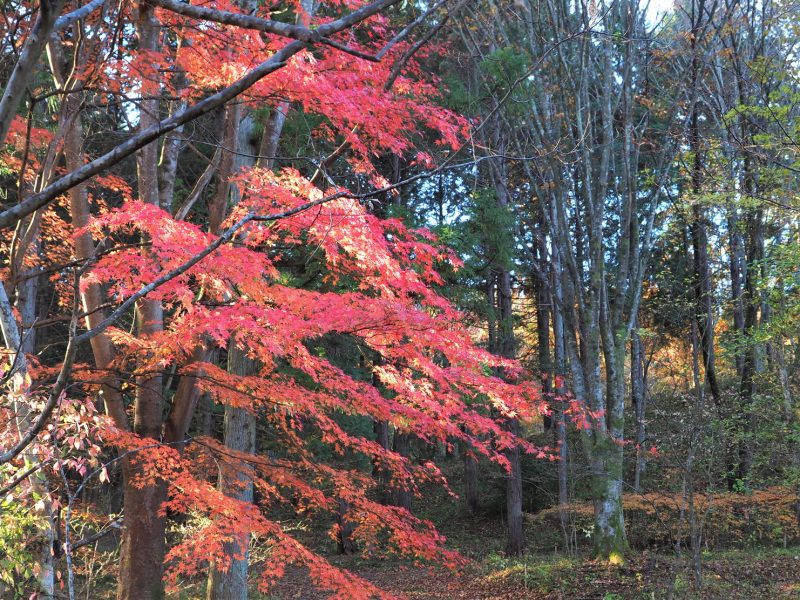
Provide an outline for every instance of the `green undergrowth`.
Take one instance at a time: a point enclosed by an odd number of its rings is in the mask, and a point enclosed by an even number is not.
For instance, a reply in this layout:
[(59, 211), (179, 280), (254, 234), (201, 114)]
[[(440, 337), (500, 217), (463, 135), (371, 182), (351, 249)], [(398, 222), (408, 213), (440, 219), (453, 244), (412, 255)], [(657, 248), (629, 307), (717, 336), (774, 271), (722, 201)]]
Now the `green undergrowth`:
[(642, 552), (631, 553), (623, 565), (614, 565), (580, 556), (567, 556), (556, 554), (531, 554), (518, 558), (511, 558), (498, 554), (489, 554), (481, 564), (483, 582), (488, 589), (519, 590), (523, 597), (550, 599), (647, 600), (670, 599), (677, 600), (715, 600), (800, 599), (800, 547), (783, 548), (755, 548), (702, 553), (700, 582), (698, 586), (690, 555)]

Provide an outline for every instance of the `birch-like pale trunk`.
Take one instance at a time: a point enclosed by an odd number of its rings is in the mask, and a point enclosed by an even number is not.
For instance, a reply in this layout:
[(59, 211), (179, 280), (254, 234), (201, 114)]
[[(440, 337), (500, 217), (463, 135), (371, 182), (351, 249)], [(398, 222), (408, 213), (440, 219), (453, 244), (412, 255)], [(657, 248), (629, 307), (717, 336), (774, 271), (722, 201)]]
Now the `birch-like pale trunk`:
[(646, 466), (645, 450), (644, 445), (646, 438), (646, 405), (647, 395), (644, 364), (644, 348), (639, 332), (634, 332), (631, 339), (631, 396), (634, 410), (636, 439), (636, 454), (634, 471), (633, 490), (637, 494), (641, 492), (641, 479)]
[[(505, 23), (526, 40), (531, 64), (544, 63), (528, 86), (530, 110), (513, 129), (518, 156), (544, 151), (537, 161), (521, 163), (534, 201), (544, 206), (544, 211), (532, 204), (530, 214), (544, 216), (546, 253), (535, 260), (537, 270), (547, 274), (553, 303), (553, 324), (563, 328), (563, 335), (554, 334), (563, 354), (564, 367), (573, 395), (591, 414), (590, 429), (579, 434), (589, 467), (595, 514), (593, 538), (596, 555), (606, 558), (627, 550), (622, 504), (625, 403), (627, 396), (629, 347), (635, 326), (662, 184), (677, 146), (667, 143), (649, 158), (657, 183), (640, 190), (643, 140), (649, 133), (649, 114), (637, 99), (648, 93), (643, 50), (652, 34), (638, 5), (628, 0), (613, 0), (598, 6), (568, 5), (552, 0), (534, 6), (529, 1), (524, 30), (510, 20)], [(625, 33), (615, 42), (608, 34), (595, 37), (580, 34), (586, 28)], [(686, 89), (683, 83), (674, 91), (683, 103)], [(674, 130), (681, 126), (672, 114), (666, 124)], [(565, 157), (558, 149), (569, 148)], [(542, 230), (533, 223), (530, 231)]]

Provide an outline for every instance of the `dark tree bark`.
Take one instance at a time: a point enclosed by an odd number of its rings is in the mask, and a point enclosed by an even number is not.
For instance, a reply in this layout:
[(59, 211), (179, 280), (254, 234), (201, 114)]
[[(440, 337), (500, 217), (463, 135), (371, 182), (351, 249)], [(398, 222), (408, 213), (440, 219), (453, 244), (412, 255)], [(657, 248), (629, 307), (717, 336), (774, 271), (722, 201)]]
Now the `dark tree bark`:
[[(390, 485), (391, 474), (379, 464), (375, 464), (373, 468), (373, 476), (377, 479), (381, 497), (384, 503), (389, 504), (392, 502)], [(385, 450), (390, 450), (390, 429), (388, 421), (382, 420), (377, 420), (373, 422), (373, 429), (376, 441)], [(373, 374), (372, 382), (373, 386), (378, 387), (378, 380), (377, 376)], [(375, 363), (380, 365), (381, 361), (379, 357)]]
[(756, 391), (756, 374), (761, 371), (761, 360), (759, 343), (755, 340), (755, 333), (759, 326), (759, 317), (761, 300), (757, 282), (757, 265), (764, 255), (764, 234), (763, 209), (757, 209), (749, 215), (747, 224), (748, 234), (747, 257), (748, 268), (745, 280), (744, 298), (745, 308), (744, 333), (746, 346), (743, 357), (742, 377), (740, 387), (740, 412), (738, 416), (739, 426), (737, 431), (739, 438), (739, 463), (736, 476), (744, 485), (748, 487), (754, 459), (753, 437), (756, 416), (753, 404)]
[(337, 514), (337, 518), (339, 529), (337, 542), (338, 548), (340, 554), (350, 555), (356, 553), (357, 549), (357, 545), (352, 536), (356, 526), (354, 522), (348, 518), (348, 513), (350, 509), (350, 505), (344, 499), (338, 499)]
[[(693, 155), (693, 161), (691, 177), (691, 190), (694, 197), (694, 203), (692, 207), (691, 233), (693, 254), (694, 286), (696, 306), (695, 317), (699, 331), (705, 375), (714, 404), (719, 408), (721, 404), (720, 388), (717, 380), (714, 333), (713, 285), (708, 255), (708, 222), (700, 200), (703, 189), (703, 177), (704, 169), (701, 143), (700, 120), (700, 109), (696, 96), (688, 133), (690, 149)], [(701, 14), (697, 16), (693, 24), (692, 53), (692, 73), (694, 94), (698, 95), (699, 61), (698, 50), (696, 46), (702, 20), (703, 1), (697, 9)]]
[(467, 450), (464, 453), (464, 495), (466, 508), (468, 513), (473, 516), (477, 515), (480, 509), (478, 482), (478, 461), (471, 451)]
[[(731, 287), (731, 296), (733, 319), (733, 330), (740, 336), (744, 336), (744, 315), (743, 292), (746, 269), (746, 261), (743, 237), (740, 227), (740, 221), (737, 207), (730, 207), (728, 219), (729, 245), (729, 264)], [(738, 351), (735, 355), (736, 374), (741, 381), (743, 368), (743, 356)]]
[[(515, 446), (506, 452), (506, 456), (511, 466), (511, 470), (508, 474), (506, 490), (506, 507), (508, 530), (508, 536), (506, 550), (507, 554), (513, 556), (521, 555), (524, 551), (526, 544), (524, 528), (522, 505), (523, 498), (522, 493), (522, 482), (520, 452), (519, 446)], [(520, 431), (518, 420), (512, 418), (508, 423), (508, 430), (518, 436)]]
[[(490, 345), (490, 352), (506, 358), (514, 358), (516, 354), (516, 341), (514, 331), (513, 304), (510, 264), (494, 264), (490, 271), (490, 277), (493, 283), (489, 288), (491, 293), (490, 300), (495, 300), (496, 327), (494, 343)], [(521, 456), (519, 446), (514, 446), (506, 451), (506, 457), (509, 461), (510, 469), (506, 476), (506, 506), (508, 530), (508, 537), (506, 550), (509, 555), (521, 555), (525, 547), (525, 538), (522, 505), (523, 501)], [(511, 199), (508, 187), (508, 175), (505, 161), (501, 159), (491, 160), (490, 179), (494, 188), (498, 207), (502, 210), (510, 208)], [(499, 149), (500, 155), (504, 153), (504, 143), (500, 126), (495, 133), (497, 137), (493, 141), (493, 146)], [(519, 435), (519, 421), (511, 418), (508, 422), (509, 431)], [(507, 231), (506, 235), (513, 236), (514, 231)], [(492, 248), (491, 252), (498, 253), (499, 248)]]
[[(391, 492), (392, 504), (410, 511), (412, 507), (413, 491), (405, 487), (398, 486), (393, 488)], [(411, 445), (410, 447), (411, 434), (395, 431), (394, 438), (394, 451), (404, 457), (409, 458), (411, 454)]]
[[(553, 375), (553, 367), (550, 348), (550, 335), (552, 307), (552, 300), (546, 275), (539, 271), (534, 278), (534, 295), (536, 302), (537, 348), (539, 371), (541, 375), (542, 392), (545, 398), (551, 398), (554, 386), (552, 379)], [(537, 244), (537, 255), (535, 259), (538, 264), (546, 264), (546, 252)], [(550, 415), (544, 415), (544, 428), (550, 430), (556, 427), (556, 421)]]

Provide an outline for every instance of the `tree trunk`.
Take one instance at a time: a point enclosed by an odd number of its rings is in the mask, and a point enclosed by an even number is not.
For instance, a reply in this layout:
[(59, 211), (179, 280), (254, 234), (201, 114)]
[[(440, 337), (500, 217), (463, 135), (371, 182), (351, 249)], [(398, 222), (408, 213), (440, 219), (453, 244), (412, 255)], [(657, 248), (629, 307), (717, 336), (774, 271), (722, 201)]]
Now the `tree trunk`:
[[(217, 216), (210, 220), (210, 227), (219, 226), (227, 212), (229, 203), (235, 206), (240, 200), (239, 189), (229, 183), (232, 176), (241, 169), (255, 164), (252, 140), (253, 118), (249, 115), (243, 116), (239, 105), (226, 107), (223, 138), (225, 147), (240, 152), (223, 151), (218, 176), (219, 183), (215, 196), (211, 203), (212, 210)], [(225, 551), (231, 561), (229, 569), (223, 570), (211, 565), (207, 589), (208, 600), (245, 600), (248, 596), (247, 582), (249, 566), (249, 551), (250, 537), (247, 535), (225, 544)], [(226, 405), (224, 411), (224, 446), (233, 450), (253, 454), (256, 446), (256, 418), (251, 411)], [(252, 479), (241, 471), (232, 476), (224, 472), (220, 474), (219, 489), (228, 496), (252, 504), (254, 497)], [(228, 355), (228, 371), (233, 374), (247, 376), (257, 374), (258, 366), (236, 343), (235, 338), (230, 341)]]
[[(511, 555), (519, 555), (524, 551), (525, 541), (522, 504), (523, 500), (522, 491), (522, 475), (520, 447), (516, 445), (505, 453), (510, 465), (510, 469), (506, 481), (506, 504), (508, 528), (507, 553)], [(512, 301), (510, 275), (509, 269), (502, 269), (498, 274), (499, 335), (498, 354), (507, 358), (513, 358), (515, 354), (515, 343), (513, 327)], [(515, 436), (520, 434), (519, 423), (516, 419), (510, 419), (509, 424), (509, 429)]]
[[(742, 233), (739, 229), (738, 210), (732, 206), (729, 210), (728, 224), (729, 236), (729, 264), (731, 284), (731, 295), (733, 318), (733, 326), (734, 332), (740, 335), (744, 335), (744, 323), (743, 284), (746, 271), (746, 261)], [(735, 356), (736, 374), (741, 381), (744, 360), (741, 352), (736, 352)]]
[(464, 494), (467, 512), (473, 516), (477, 515), (479, 511), (478, 467), (478, 459), (467, 449), (464, 453)]
[[(391, 474), (381, 465), (376, 461), (373, 466), (373, 476), (378, 480), (378, 487), (382, 502), (386, 504), (391, 504), (392, 500), (391, 496), (390, 483)], [(388, 421), (382, 420), (377, 420), (373, 422), (373, 429), (376, 441), (385, 450), (390, 450), (390, 430)], [(378, 389), (379, 381), (377, 374), (373, 372), (372, 379), (372, 385)], [(379, 356), (375, 362), (376, 366), (382, 364), (382, 360)]]
[(569, 501), (568, 478), (568, 445), (566, 415), (565, 411), (566, 389), (565, 385), (566, 369), (563, 320), (560, 309), (560, 296), (557, 279), (553, 276), (553, 297), (557, 299), (553, 304), (554, 369), (555, 375), (554, 387), (555, 395), (554, 399), (557, 412), (556, 426), (558, 449), (558, 462), (557, 466), (559, 517), (565, 537), (565, 547), (569, 548), (569, 537), (567, 531), (568, 518), (567, 509)]
[(12, 122), (17, 113), (20, 103), (25, 96), (30, 80), (36, 73), (35, 67), (51, 35), (65, 3), (64, 0), (40, 1), (36, 20), (27, 36), (16, 63), (8, 79), (4, 84), (3, 94), (0, 98), (0, 144), (5, 144)]
[(289, 103), (286, 101), (280, 101), (272, 110), (265, 124), (263, 133), (258, 150), (258, 166), (271, 169), (275, 161), (283, 128), (289, 108)]
[(595, 520), (593, 538), (595, 556), (606, 559), (624, 556), (627, 549), (622, 502), (623, 480), (623, 457), (622, 446), (615, 444), (613, 440), (609, 439), (595, 445), (594, 452), (595, 456), (591, 462), (592, 476), (592, 493), (594, 505)]
[(737, 472), (737, 479), (748, 488), (754, 458), (753, 439), (755, 424), (754, 398), (756, 391), (756, 375), (761, 369), (760, 348), (755, 336), (759, 323), (759, 314), (761, 301), (758, 286), (757, 264), (764, 256), (764, 238), (763, 209), (757, 209), (748, 217), (748, 238), (747, 259), (748, 265), (745, 281), (745, 315), (744, 330), (746, 347), (744, 352), (741, 384), (740, 389), (740, 408), (738, 419), (740, 425), (737, 432), (739, 439), (739, 464)]
[(166, 519), (157, 513), (167, 497), (165, 483), (161, 481), (141, 486), (135, 484), (136, 479), (145, 476), (134, 459), (126, 458), (123, 462), (124, 507), (124, 527), (122, 540), (117, 593), (118, 600), (159, 600), (164, 597), (163, 582), (163, 565), (165, 550), (165, 535)]
[(690, 546), (692, 553), (695, 583), (695, 589), (699, 590), (702, 584), (701, 555), (701, 546), (700, 531), (698, 527), (694, 487), (694, 466), (698, 440), (702, 432), (701, 427), (705, 406), (705, 392), (700, 375), (699, 360), (699, 327), (697, 322), (692, 322), (691, 326), (692, 332), (691, 338), (692, 344), (692, 368), (694, 384), (697, 396), (691, 421), (690, 441), (683, 476), (684, 497), (689, 514)]
[[(165, 537), (166, 519), (157, 514), (167, 497), (166, 484), (161, 480), (151, 481), (142, 470), (135, 454), (123, 459), (124, 510), (125, 517), (121, 551), (118, 591), (118, 600), (155, 599), (163, 598), (163, 565), (165, 550)], [(160, 373), (137, 376), (133, 432), (140, 436), (157, 442), (161, 440), (163, 399), (162, 394), (162, 377)], [(140, 336), (146, 337), (161, 330), (163, 321), (161, 302), (153, 300), (143, 300), (139, 307)]]
[[(250, 535), (245, 535), (224, 545), (224, 551), (229, 557), (241, 556), (241, 559), (231, 558), (230, 567), (226, 570), (219, 569), (212, 564), (210, 568), (207, 592), (207, 600), (245, 600), (248, 596), (247, 582), (248, 572)], [(225, 406), (224, 433), (225, 446), (230, 449), (251, 454), (255, 452), (256, 435), (255, 420), (252, 414), (247, 409)], [(252, 503), (254, 498), (252, 479), (244, 472), (239, 470), (235, 473), (230, 473), (223, 470), (220, 474), (219, 489), (228, 496), (247, 503)], [(233, 343), (229, 346), (228, 363), (229, 372), (239, 375), (253, 375), (256, 371), (256, 363), (246, 356), (245, 352)]]
[[(39, 584), (39, 594), (37, 598), (48, 600), (55, 597), (56, 579), (55, 553), (58, 536), (56, 514), (53, 510), (50, 500), (50, 487), (46, 477), (41, 471), (29, 477), (29, 484), (32, 490), (44, 500), (44, 523), (40, 529), (41, 552), (38, 564), (40, 571), (37, 577)], [(20, 340), (19, 352), (25, 355), (33, 355), (36, 350), (36, 331), (32, 326), (36, 318), (37, 302), (37, 295), (39, 287), (38, 276), (39, 266), (34, 266), (23, 274), (24, 279), (17, 287), (17, 307), (23, 324), (31, 327), (22, 336)], [(30, 420), (26, 414), (20, 423), (19, 434), (24, 434), (28, 429)], [(28, 463), (34, 464), (37, 459), (29, 450), (22, 455)], [(36, 239), (31, 244), (31, 250), (36, 251), (39, 246), (37, 232)]]
[(636, 457), (633, 487), (635, 493), (639, 493), (641, 489), (641, 477), (645, 467), (644, 443), (646, 438), (646, 423), (645, 419), (646, 409), (646, 388), (643, 359), (643, 345), (638, 332), (634, 332), (631, 339), (631, 392), (636, 424)]
[[(124, 511), (125, 520), (122, 541), (117, 596), (118, 600), (161, 599), (164, 595), (162, 579), (165, 550), (165, 537), (166, 519), (158, 514), (167, 496), (166, 484), (161, 480), (140, 482), (143, 474), (135, 456), (123, 459)], [(140, 436), (157, 441), (161, 440), (163, 399), (161, 373), (140, 375), (136, 379), (133, 432)], [(140, 150), (137, 155), (138, 193), (140, 201), (157, 206), (161, 205), (158, 190), (158, 143), (152, 142)], [(140, 50), (154, 51), (159, 47), (160, 28), (152, 7), (142, 2), (138, 5), (137, 34)], [(163, 308), (158, 300), (143, 299), (138, 306), (139, 335), (144, 338), (163, 330)], [(139, 130), (144, 131), (158, 122), (159, 114), (158, 89), (144, 83), (139, 110)]]
[[(17, 432), (21, 438), (30, 430), (32, 421), (30, 407), (27, 401), (18, 399), (28, 395), (28, 366), (26, 354), (32, 353), (35, 348), (34, 329), (21, 336), (4, 284), (0, 284), (0, 330), (4, 347), (9, 351), (8, 357), (15, 369), (15, 374), (10, 381), (13, 401), (12, 405)], [(38, 533), (37, 541), (41, 548), (37, 563), (39, 569), (37, 597), (44, 599), (53, 599), (55, 592), (55, 579), (54, 556), (56, 536), (56, 525), (50, 499), (50, 492), (47, 480), (40, 471), (27, 478), (27, 484), (32, 492), (40, 497), (44, 504), (44, 522)], [(35, 296), (36, 284), (26, 290), (24, 284), (20, 288), (17, 305), (24, 322), (31, 318), (31, 314), (35, 309)], [(26, 465), (34, 464), (39, 460), (30, 446), (21, 454)]]
[[(378, 420), (373, 422), (373, 428), (377, 443), (385, 450), (390, 450), (390, 434), (389, 423), (384, 420)], [(389, 474), (381, 466), (376, 466), (375, 473), (385, 494), (389, 481)]]
[(337, 518), (339, 529), (337, 543), (340, 554), (351, 555), (357, 551), (357, 547), (353, 535), (355, 528), (355, 523), (348, 518), (347, 514), (350, 508), (349, 503), (340, 498), (337, 507)]
[[(536, 300), (537, 344), (538, 364), (542, 382), (542, 393), (545, 398), (550, 398), (553, 391), (553, 384), (552, 380), (553, 370), (551, 361), (550, 342), (551, 298), (548, 289), (546, 276), (539, 272), (535, 278), (535, 285), (534, 296)], [(550, 415), (545, 415), (543, 424), (546, 430), (553, 429), (555, 422)], [(544, 265), (547, 259), (544, 251), (540, 251), (536, 259), (538, 264)]]
[(708, 254), (707, 220), (699, 201), (702, 190), (703, 169), (700, 142), (699, 119), (699, 108), (695, 106), (690, 120), (689, 137), (690, 148), (694, 155), (691, 180), (691, 186), (694, 202), (692, 209), (692, 219), (690, 228), (692, 240), (694, 279), (694, 286), (696, 305), (695, 318), (697, 322), (702, 352), (705, 375), (715, 406), (720, 407), (721, 397), (716, 371), (714, 335), (713, 286)]
[[(395, 487), (392, 491), (392, 504), (406, 509), (410, 511), (412, 507), (413, 494), (411, 490), (403, 487)], [(410, 444), (411, 434), (395, 431), (394, 440), (394, 451), (404, 457), (410, 457)]]
[[(513, 305), (510, 264), (495, 264), (490, 271), (490, 283), (488, 287), (490, 308), (496, 308), (495, 340), (490, 340), (490, 351), (505, 358), (514, 358), (516, 353), (516, 345), (513, 316)], [(506, 506), (508, 526), (507, 552), (511, 555), (520, 555), (524, 550), (525, 544), (524, 525), (522, 515), (522, 474), (520, 450), (516, 445), (506, 451), (505, 455), (509, 462), (510, 469), (506, 475)], [(496, 203), (501, 210), (510, 206), (511, 199), (508, 187), (508, 176), (505, 163), (501, 158), (490, 161), (490, 178), (496, 194)], [(493, 147), (497, 148), (500, 156), (504, 154), (505, 142), (502, 138), (500, 127), (497, 127)], [(519, 422), (515, 419), (510, 419), (508, 423), (510, 429), (515, 435), (519, 435)], [(514, 231), (507, 231), (506, 235), (512, 236)], [(493, 248), (492, 252), (498, 252), (499, 248)]]
[[(510, 463), (511, 469), (507, 476), (506, 495), (506, 507), (508, 530), (506, 553), (511, 556), (517, 556), (523, 554), (525, 547), (525, 538), (522, 505), (522, 489), (521, 466), (520, 448), (516, 445), (505, 453)], [(511, 419), (508, 424), (509, 431), (515, 435), (519, 435), (519, 423), (517, 419)]]

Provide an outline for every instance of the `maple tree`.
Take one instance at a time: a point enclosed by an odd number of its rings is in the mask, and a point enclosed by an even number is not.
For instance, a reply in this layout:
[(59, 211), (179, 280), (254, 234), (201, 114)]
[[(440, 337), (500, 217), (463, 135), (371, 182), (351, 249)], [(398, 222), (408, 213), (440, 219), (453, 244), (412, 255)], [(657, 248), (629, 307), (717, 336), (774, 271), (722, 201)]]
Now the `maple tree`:
[[(681, 1), (671, 8), (625, 0), (592, 3), (356, 0), (10, 0), (0, 4), (0, 333), (0, 596), (45, 598), (182, 596), (237, 600), (257, 593), (303, 595), (309, 582), (339, 598), (388, 597), (376, 584), (415, 562), (458, 568), (460, 548), (495, 574), (467, 592), (529, 588), (539, 550), (574, 556), (585, 548), (607, 563), (608, 594), (615, 595), (616, 566), (643, 548), (679, 548), (667, 561), (702, 587), (703, 553), (721, 545), (795, 543), (798, 474), (797, 197), (798, 148), (797, 3), (793, 0)], [(383, 576), (355, 557), (325, 558), (335, 550), (379, 560)], [(403, 591), (425, 583), (400, 576), (385, 589)], [(567, 597), (581, 570), (558, 584)]]
[[(121, 464), (124, 500), (118, 598), (161, 597), (163, 564), (172, 585), (212, 564), (223, 572), (243, 556), (251, 534), (270, 550), (258, 583), (264, 591), (291, 563), (306, 566), (317, 585), (349, 598), (381, 595), (380, 591), (333, 567), (285, 530), (273, 515), (280, 506), (302, 514), (335, 513), (344, 501), (352, 538), (368, 553), (457, 561), (430, 523), (416, 519), (406, 510), (374, 501), (375, 479), (363, 472), (321, 462), (309, 439), (316, 438), (333, 454), (357, 453), (388, 475), (392, 486), (416, 492), (422, 482), (445, 480), (433, 463), (416, 464), (371, 439), (350, 433), (338, 421), (347, 414), (369, 418), (430, 443), (462, 441), (502, 465), (508, 465), (503, 451), (521, 443), (497, 419), (531, 419), (542, 410), (536, 388), (514, 363), (477, 349), (459, 323), (461, 315), (436, 293), (441, 263), (459, 263), (430, 233), (372, 215), (362, 200), (375, 196), (336, 186), (323, 169), (343, 155), (352, 174), (387, 190), (391, 188), (370, 162), (379, 151), (414, 156), (411, 135), (427, 129), (444, 145), (457, 148), (467, 123), (433, 104), (439, 89), (414, 60), (430, 36), (414, 41), (411, 27), (398, 32), (384, 13), (394, 2), (331, 3), (319, 8), (285, 4), (244, 6), (221, 1), (199, 5), (160, 0), (111, 6), (97, 0), (82, 6), (43, 1), (27, 12), (22, 2), (4, 34), (24, 30), (18, 64), (5, 89), (0, 115), (5, 142), (3, 165), (17, 174), (14, 193), (0, 215), (0, 226), (17, 232), (4, 247), (3, 331), (8, 355), (4, 462), (17, 502), (35, 491), (40, 477), (40, 512), (53, 516), (67, 497), (67, 517), (61, 543), (69, 561), (75, 548), (70, 518), (89, 479), (107, 480), (110, 466)], [(203, 206), (193, 192), (179, 205), (174, 185), (184, 125), (222, 107), (229, 123), (265, 104), (323, 117), (315, 137), (336, 149), (322, 167), (305, 174), (293, 168), (219, 166), (216, 191)], [(48, 269), (59, 301), (53, 319), (69, 322), (64, 354), (37, 365), (27, 362), (21, 340), (35, 329), (22, 293), (25, 274)], [(270, 433), (275, 450), (266, 456), (227, 448), (212, 436), (188, 435), (201, 395), (246, 412)], [(321, 339), (343, 335), (366, 355), (374, 380), (358, 380), (315, 350)], [(99, 126), (99, 111), (113, 111), (134, 123), (118, 132), (123, 141), (93, 150), (88, 137)], [(165, 539), (167, 515), (188, 514), (203, 525), (167, 550)], [(325, 274), (313, 287), (292, 286), (291, 256), (302, 256)], [(217, 477), (235, 482), (241, 474), (257, 488), (258, 503), (243, 501), (215, 486)], [(214, 353), (237, 350), (255, 364), (250, 374), (238, 374), (214, 361)], [(118, 165), (131, 154), (137, 158), (136, 181), (119, 177)], [(29, 115), (16, 115), (20, 88), (28, 91)], [(101, 399), (107, 419), (95, 415), (93, 398)], [(439, 4), (413, 22), (416, 27), (436, 13)], [(46, 53), (49, 73), (34, 69)], [(288, 10), (296, 23), (271, 18)], [(222, 162), (234, 154), (223, 139)], [(117, 458), (97, 458), (111, 447)], [(73, 595), (72, 570), (66, 582)]]

